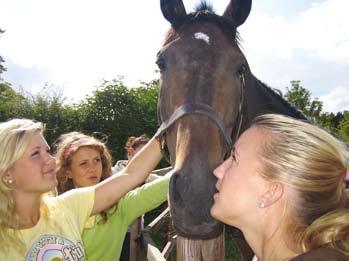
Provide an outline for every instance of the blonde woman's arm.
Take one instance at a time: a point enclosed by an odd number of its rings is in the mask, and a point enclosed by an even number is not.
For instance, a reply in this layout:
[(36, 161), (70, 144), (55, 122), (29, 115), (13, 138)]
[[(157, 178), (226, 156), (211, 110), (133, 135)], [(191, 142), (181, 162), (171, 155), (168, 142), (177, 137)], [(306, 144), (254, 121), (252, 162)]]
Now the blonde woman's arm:
[(118, 201), (122, 197), (128, 192), (142, 183), (147, 178), (149, 174), (157, 165), (160, 161), (162, 157), (159, 142), (153, 137), (142, 149), (139, 153), (136, 154), (126, 167), (115, 176), (113, 176), (96, 185), (95, 186), (95, 199), (93, 208), (91, 216), (106, 209), (110, 207)]

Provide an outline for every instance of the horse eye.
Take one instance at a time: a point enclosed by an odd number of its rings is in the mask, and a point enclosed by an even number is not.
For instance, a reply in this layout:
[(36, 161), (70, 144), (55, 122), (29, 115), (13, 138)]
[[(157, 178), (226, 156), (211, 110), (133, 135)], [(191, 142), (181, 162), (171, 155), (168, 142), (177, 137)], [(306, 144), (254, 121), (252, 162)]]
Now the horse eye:
[(166, 69), (166, 65), (165, 62), (163, 58), (158, 58), (156, 62), (157, 65), (161, 73), (162, 72)]
[(239, 68), (237, 72), (239, 76), (240, 75), (244, 75), (242, 74), (246, 73), (247, 69), (246, 65), (242, 64)]

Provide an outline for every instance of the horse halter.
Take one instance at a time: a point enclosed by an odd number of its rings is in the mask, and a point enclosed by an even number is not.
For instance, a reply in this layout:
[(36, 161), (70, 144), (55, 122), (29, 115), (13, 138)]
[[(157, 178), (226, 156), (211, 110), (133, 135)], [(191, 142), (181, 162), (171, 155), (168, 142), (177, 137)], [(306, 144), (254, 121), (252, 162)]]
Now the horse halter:
[[(230, 154), (233, 145), (231, 135), (227, 134), (227, 129), (224, 122), (217, 112), (210, 106), (206, 104), (199, 103), (195, 103), (187, 102), (178, 107), (167, 120), (163, 121), (155, 135), (155, 138), (159, 141), (161, 149), (162, 154), (171, 165), (173, 165), (169, 156), (169, 153), (166, 144), (166, 134), (169, 129), (174, 125), (177, 120), (186, 115), (191, 114), (199, 114), (207, 116), (210, 119), (217, 125), (224, 139), (225, 151), (225, 157)], [(237, 130), (236, 134), (234, 138), (234, 143), (239, 136), (241, 128), (242, 122), (242, 111), (244, 98), (245, 80), (245, 76), (246, 68), (243, 64), (239, 70), (239, 76), (241, 87), (240, 97), (240, 101), (237, 115), (234, 123), (237, 123), (233, 129)]]

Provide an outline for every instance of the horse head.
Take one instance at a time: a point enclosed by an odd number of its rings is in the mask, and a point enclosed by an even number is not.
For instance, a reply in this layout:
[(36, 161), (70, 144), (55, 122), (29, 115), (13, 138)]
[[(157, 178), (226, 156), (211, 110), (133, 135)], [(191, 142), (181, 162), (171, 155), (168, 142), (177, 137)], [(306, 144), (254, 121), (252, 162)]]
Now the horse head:
[(171, 209), (171, 214), (176, 231), (179, 235), (191, 238), (207, 239), (215, 237), (222, 233), (223, 225), (211, 217), (210, 211), (213, 201), (213, 195), (216, 191), (215, 186), (216, 180), (211, 171), (218, 165), (231, 150), (231, 133), (239, 132), (241, 123), (241, 107), (243, 99), (243, 94), (246, 83), (252, 77), (245, 57), (239, 47), (237, 27), (244, 23), (249, 14), (251, 7), (251, 0), (231, 0), (222, 16), (216, 15), (206, 3), (201, 3), (195, 12), (187, 14), (182, 0), (161, 0), (161, 9), (164, 16), (170, 23), (171, 27), (166, 36), (165, 42), (158, 53), (156, 62), (160, 71), (158, 110), (158, 115), (162, 125), (158, 134), (167, 145), (171, 161), (174, 166), (174, 172), (170, 182), (170, 189), (169, 198)]

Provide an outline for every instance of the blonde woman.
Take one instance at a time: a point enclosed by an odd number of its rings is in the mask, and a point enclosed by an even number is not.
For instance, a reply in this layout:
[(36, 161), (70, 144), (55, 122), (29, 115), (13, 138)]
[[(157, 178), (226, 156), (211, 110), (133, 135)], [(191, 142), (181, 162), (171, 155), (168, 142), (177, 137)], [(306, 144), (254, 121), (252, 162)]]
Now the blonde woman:
[(211, 215), (223, 222), (241, 229), (247, 241), (260, 261), (303, 260), (349, 260), (349, 210), (348, 193), (345, 189), (344, 179), (347, 171), (347, 152), (344, 145), (329, 134), (323, 130), (310, 124), (279, 115), (265, 115), (257, 118), (250, 129), (244, 132), (237, 142), (230, 158), (225, 161), (215, 169), (214, 173), (218, 180), (216, 186), (218, 191), (214, 196), (214, 204), (211, 210)]
[(109, 208), (129, 191), (141, 184), (160, 161), (161, 155), (158, 142), (152, 138), (143, 149), (128, 165), (120, 175), (105, 180), (93, 186), (84, 188), (74, 189), (57, 197), (43, 197), (46, 193), (53, 189), (57, 184), (55, 159), (51, 156), (49, 147), (43, 136), (43, 124), (23, 119), (15, 119), (0, 124), (0, 252), (0, 260), (81, 260), (86, 259), (81, 237), (82, 231), (89, 217)]
[[(119, 260), (123, 243), (128, 227), (136, 218), (160, 205), (167, 199), (170, 174), (164, 177), (133, 190), (120, 198), (117, 203), (110, 208), (98, 214), (91, 217), (86, 224), (82, 235), (82, 239), (87, 259), (91, 261), (96, 260)], [(58, 140), (56, 158), (57, 166), (58, 188), (60, 194), (72, 189), (77, 188), (93, 186), (107, 179), (111, 176), (111, 157), (108, 149), (102, 142), (95, 138), (78, 132), (72, 132), (61, 136)], [(127, 169), (132, 162), (134, 157), (138, 157), (139, 153), (133, 156), (125, 168)], [(117, 175), (112, 176), (124, 175), (124, 170), (120, 170)], [(148, 141), (142, 150), (147, 147)]]

